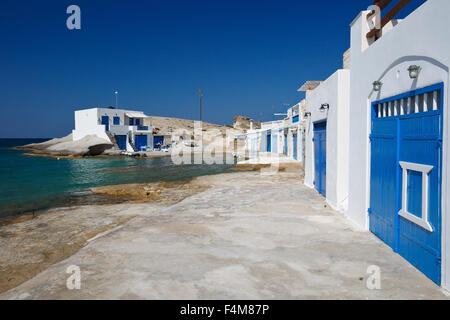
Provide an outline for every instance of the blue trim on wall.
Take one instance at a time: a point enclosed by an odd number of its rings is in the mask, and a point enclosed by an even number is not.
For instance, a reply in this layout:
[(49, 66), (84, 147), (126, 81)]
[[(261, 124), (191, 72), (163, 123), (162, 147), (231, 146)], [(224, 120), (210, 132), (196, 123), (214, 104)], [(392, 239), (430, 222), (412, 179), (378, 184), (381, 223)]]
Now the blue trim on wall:
[(101, 116), (101, 124), (104, 125), (105, 125), (105, 130), (108, 131), (109, 131), (109, 116)]
[[(437, 84), (420, 88), (407, 92), (387, 98), (380, 100), (374, 101), (371, 103), (372, 115), (372, 119), (377, 117), (377, 108), (378, 104), (386, 103), (392, 101), (408, 98), (438, 90), (440, 90), (441, 94), (441, 105), (440, 107), (441, 111), (443, 107), (443, 103), (444, 95), (443, 97), (444, 86), (444, 82), (442, 82)], [(390, 116), (395, 117), (406, 118), (411, 117), (411, 115), (400, 115), (396, 116)], [(430, 115), (432, 111), (422, 112)], [(440, 110), (434, 111), (434, 112), (440, 113)], [(415, 116), (419, 113), (414, 113)]]
[(444, 87), (444, 83), (442, 82), (437, 84), (417, 89), (404, 93), (377, 101), (373, 102), (377, 104), (388, 102), (405, 98), (407, 98), (418, 95), (441, 89), (441, 91)]

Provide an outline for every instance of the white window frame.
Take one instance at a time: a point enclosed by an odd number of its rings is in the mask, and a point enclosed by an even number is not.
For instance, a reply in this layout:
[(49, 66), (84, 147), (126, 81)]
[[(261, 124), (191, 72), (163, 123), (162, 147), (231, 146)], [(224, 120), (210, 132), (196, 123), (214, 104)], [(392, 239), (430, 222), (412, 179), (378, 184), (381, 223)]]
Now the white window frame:
[[(430, 232), (434, 231), (432, 226), (428, 221), (428, 212), (429, 208), (428, 204), (429, 192), (429, 172), (434, 168), (433, 166), (414, 163), (400, 161), (399, 163), (403, 171), (402, 188), (402, 209), (397, 213), (402, 217), (416, 224), (421, 227)], [(420, 218), (407, 211), (408, 194), (407, 190), (408, 174), (408, 170), (422, 173), (422, 217)]]

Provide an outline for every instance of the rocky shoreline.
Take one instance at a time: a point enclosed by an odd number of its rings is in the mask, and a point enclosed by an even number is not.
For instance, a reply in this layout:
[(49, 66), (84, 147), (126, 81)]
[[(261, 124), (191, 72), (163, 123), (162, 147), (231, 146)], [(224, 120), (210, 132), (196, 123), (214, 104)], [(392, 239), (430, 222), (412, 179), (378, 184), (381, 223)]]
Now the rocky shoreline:
[(107, 186), (92, 188), (93, 193), (109, 195), (122, 198), (125, 202), (120, 204), (92, 205), (64, 208), (56, 208), (10, 218), (0, 224), (0, 293), (4, 292), (19, 285), (50, 266), (71, 256), (88, 243), (90, 239), (116, 228), (129, 221), (141, 212), (152, 212), (179, 202), (188, 197), (204, 191), (211, 186), (195, 182), (191, 179), (180, 181), (132, 184)]
[[(93, 193), (122, 199), (123, 203), (116, 204), (90, 205), (62, 208), (55, 208), (4, 219), (0, 225), (0, 293), (4, 292), (19, 285), (54, 264), (65, 259), (74, 254), (88, 243), (90, 239), (122, 225), (140, 214), (156, 213), (189, 197), (203, 192), (212, 187), (210, 183), (214, 176), (205, 176), (185, 180), (166, 182), (140, 183), (103, 186), (90, 189)], [(259, 170), (267, 165), (238, 165), (230, 169), (236, 170), (235, 174)], [(291, 165), (280, 169), (283, 170), (294, 169)]]

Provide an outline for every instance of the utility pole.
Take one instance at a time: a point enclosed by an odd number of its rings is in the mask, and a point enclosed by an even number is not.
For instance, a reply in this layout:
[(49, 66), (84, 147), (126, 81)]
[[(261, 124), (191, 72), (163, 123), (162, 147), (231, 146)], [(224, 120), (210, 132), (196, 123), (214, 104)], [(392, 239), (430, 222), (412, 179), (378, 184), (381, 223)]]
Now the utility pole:
[(115, 97), (115, 106), (117, 110), (118, 107), (118, 90), (116, 90), (114, 91)]
[(202, 99), (203, 95), (202, 93), (202, 89), (201, 86), (199, 90), (200, 106), (200, 122), (202, 122)]

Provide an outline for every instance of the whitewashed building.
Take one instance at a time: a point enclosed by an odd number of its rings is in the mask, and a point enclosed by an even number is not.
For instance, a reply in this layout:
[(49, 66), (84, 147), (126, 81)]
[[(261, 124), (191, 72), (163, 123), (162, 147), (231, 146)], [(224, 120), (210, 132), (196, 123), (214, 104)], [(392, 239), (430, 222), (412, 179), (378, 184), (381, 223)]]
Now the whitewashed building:
[(131, 152), (144, 150), (148, 147), (153, 148), (153, 130), (150, 124), (150, 118), (141, 111), (134, 111), (111, 108), (93, 108), (75, 111), (75, 128), (72, 133), (74, 141), (79, 140), (88, 135), (95, 135), (106, 140), (111, 141), (117, 145), (121, 149)]
[(438, 284), (450, 289), (450, 173), (449, 169), (450, 157), (448, 140), (450, 120), (448, 112), (449, 94), (450, 43), (447, 39), (450, 31), (450, 0), (429, 0), (403, 20), (392, 20), (379, 30), (373, 29), (376, 12), (362, 11), (351, 24), (350, 70), (351, 76), (350, 106), (349, 175), (349, 201), (348, 216), (360, 226), (374, 233), (394, 250)]
[(242, 136), (246, 139), (245, 150), (246, 155), (251, 159), (255, 159), (259, 157), (263, 154), (269, 156), (279, 156), (302, 163), (303, 161), (303, 129), (302, 124), (303, 118), (303, 114), (300, 110), (300, 103), (288, 109), (286, 114), (286, 118), (282, 120), (271, 121), (267, 122), (262, 122), (260, 130), (252, 127)]
[(303, 86), (306, 92), (305, 157), (305, 184), (318, 190), (332, 207), (342, 211), (360, 227), (373, 233), (437, 284), (450, 290), (450, 177), (449, 164), (450, 154), (448, 140), (450, 120), (448, 112), (449, 94), (450, 43), (446, 39), (450, 30), (450, 21), (446, 15), (450, 10), (450, 0), (428, 0), (403, 20), (391, 19), (405, 5), (405, 1), (395, 1), (396, 5), (387, 12), (392, 0), (374, 1), (382, 11), (372, 9), (361, 12), (351, 24), (351, 47), (344, 55), (344, 69), (336, 72), (321, 84), (309, 82)]
[(315, 189), (326, 198), (331, 207), (344, 212), (348, 206), (348, 167), (349, 155), (348, 151), (349, 141), (349, 109), (350, 87), (350, 70), (338, 70), (324, 82), (313, 85), (309, 82), (305, 83), (299, 91), (307, 91), (306, 100), (305, 147), (305, 185)]

